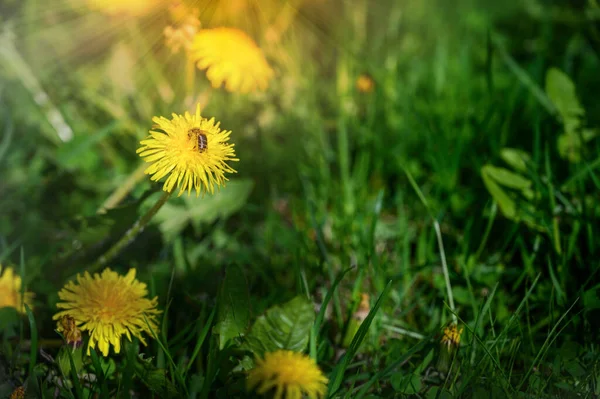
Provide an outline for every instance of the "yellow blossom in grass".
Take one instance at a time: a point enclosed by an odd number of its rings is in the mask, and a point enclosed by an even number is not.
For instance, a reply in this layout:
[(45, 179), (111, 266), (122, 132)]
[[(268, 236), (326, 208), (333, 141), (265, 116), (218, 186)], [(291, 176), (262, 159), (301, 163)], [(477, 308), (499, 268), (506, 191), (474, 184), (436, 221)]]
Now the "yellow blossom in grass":
[(140, 16), (147, 13), (159, 4), (159, 0), (86, 0), (91, 9), (100, 11), (106, 14), (113, 15), (121, 14), (122, 15)]
[(121, 346), (121, 336), (125, 335), (130, 341), (132, 336), (137, 337), (145, 346), (144, 332), (152, 336), (151, 329), (157, 332), (157, 316), (162, 311), (156, 310), (157, 298), (150, 299), (146, 298), (148, 291), (145, 284), (135, 279), (136, 269), (131, 269), (124, 277), (109, 269), (105, 269), (101, 274), (96, 273), (92, 276), (87, 272), (82, 276), (78, 274), (76, 283), (72, 281), (68, 282), (58, 294), (61, 301), (56, 305), (60, 309), (64, 309), (53, 316), (53, 320), (60, 320), (59, 330), (67, 315), (75, 320), (75, 327), (83, 331), (88, 331), (90, 336), (87, 352), (88, 356), (91, 349), (97, 346), (104, 356), (108, 356), (110, 345), (114, 347), (115, 353), (119, 353)]
[(24, 386), (20, 386), (16, 388), (15, 389), (11, 394), (9, 398), (10, 399), (24, 399), (25, 397), (26, 391)]
[(219, 28), (200, 30), (194, 38), (190, 51), (190, 55), (197, 64), (198, 68), (202, 70), (206, 69), (206, 74), (213, 87), (218, 88), (224, 83), (227, 91), (245, 93), (266, 89), (273, 73), (262, 52), (251, 38), (241, 30), (230, 28), (223, 27)]
[(151, 180), (157, 181), (168, 175), (163, 187), (164, 191), (173, 192), (175, 185), (179, 187), (179, 197), (187, 190), (189, 195), (194, 188), (198, 196), (207, 192), (213, 193), (215, 184), (218, 188), (227, 181), (225, 174), (237, 172), (226, 163), (230, 161), (239, 161), (235, 157), (234, 144), (228, 143), (231, 131), (224, 131), (219, 128), (220, 123), (213, 118), (209, 120), (200, 116), (200, 108), (198, 104), (195, 115), (191, 115), (187, 112), (183, 115), (172, 114), (172, 119), (161, 117), (152, 118), (155, 124), (148, 138), (140, 142), (142, 146), (136, 151), (145, 161), (151, 163), (144, 173), (152, 175)]
[(441, 341), (442, 345), (446, 345), (448, 349), (459, 347), (461, 335), (463, 331), (462, 327), (459, 331), (456, 324), (452, 323), (444, 329), (444, 333)]
[(373, 80), (369, 75), (365, 74), (361, 74), (357, 79), (356, 82), (356, 86), (359, 92), (365, 93), (369, 93), (373, 91), (374, 87), (375, 84)]
[(286, 350), (279, 350), (271, 353), (266, 353), (264, 358), (256, 358), (256, 367), (248, 372), (247, 385), (249, 390), (256, 389), (257, 393), (262, 395), (268, 392), (274, 391), (273, 399), (302, 399), (305, 395), (311, 399), (323, 398), (326, 393), (328, 380), (312, 358), (297, 352)]
[(194, 38), (200, 26), (200, 21), (198, 17), (198, 9), (191, 9), (181, 2), (174, 2), (169, 7), (169, 11), (172, 21), (172, 25), (167, 26), (163, 31), (166, 41), (166, 46), (170, 48), (172, 53), (176, 53), (183, 47), (186, 51), (190, 48)]
[(27, 304), (31, 309), (33, 300), (34, 294), (30, 292), (25, 292), (22, 299), (22, 281), (20, 276), (14, 272), (13, 268), (7, 267), (3, 272), (0, 264), (0, 308), (11, 307), (24, 314), (25, 310), (24, 304)]

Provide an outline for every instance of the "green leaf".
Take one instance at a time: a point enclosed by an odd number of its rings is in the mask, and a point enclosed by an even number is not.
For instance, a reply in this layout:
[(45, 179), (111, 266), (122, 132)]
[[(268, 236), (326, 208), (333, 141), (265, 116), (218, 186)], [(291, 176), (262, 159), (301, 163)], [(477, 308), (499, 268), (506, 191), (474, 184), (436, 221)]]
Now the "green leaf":
[(162, 369), (158, 369), (153, 366), (150, 361), (138, 360), (135, 365), (135, 375), (139, 377), (140, 379), (149, 389), (160, 397), (169, 398), (179, 397), (178, 392), (176, 388), (166, 374), (166, 370)]
[(566, 133), (577, 131), (580, 125), (580, 118), (584, 115), (584, 111), (576, 94), (575, 87), (569, 76), (558, 69), (554, 68), (550, 68), (546, 74), (546, 80), (545, 89), (548, 96), (559, 112), (563, 122)]
[(275, 306), (268, 309), (266, 313), (257, 319), (247, 337), (243, 347), (251, 351), (257, 356), (261, 356), (266, 352), (270, 352), (282, 349), (291, 350), (301, 352), (306, 348), (309, 338), (309, 333), (315, 318), (315, 312), (312, 304), (304, 296), (298, 296), (281, 306)]
[(219, 349), (222, 350), (226, 345), (229, 340), (243, 335), (248, 326), (250, 315), (250, 299), (246, 279), (243, 270), (238, 266), (230, 266), (227, 270), (219, 295), (218, 319), (216, 324), (214, 330), (219, 336)]
[(183, 195), (183, 204), (177, 204), (173, 202), (169, 202), (164, 205), (154, 218), (155, 221), (159, 223), (159, 227), (166, 239), (170, 241), (191, 223), (197, 231), (203, 223), (211, 223), (220, 218), (227, 218), (239, 210), (245, 204), (253, 186), (252, 180), (248, 179), (239, 179), (228, 182), (226, 187), (212, 195), (207, 195), (203, 198), (198, 198), (194, 195)]
[(420, 376), (413, 374), (405, 375), (399, 372), (392, 374), (390, 380), (391, 384), (395, 391), (405, 394), (409, 394), (410, 395), (415, 394), (421, 390), (421, 381)]
[(59, 367), (63, 374), (63, 375), (68, 376), (71, 372), (71, 363), (70, 358), (72, 358), (76, 373), (79, 374), (83, 366), (83, 345), (73, 351), (73, 348), (66, 345), (63, 345), (60, 349), (56, 358)]
[(598, 309), (600, 309), (600, 285), (585, 291), (583, 294), (583, 298), (584, 308), (588, 311)]
[(516, 173), (510, 171), (504, 168), (497, 167), (490, 165), (486, 165), (482, 168), (485, 168), (485, 174), (489, 177), (493, 179), (498, 183), (503, 186), (513, 189), (518, 190), (525, 190), (531, 188), (531, 181), (527, 179)]
[(497, 203), (505, 217), (512, 219), (516, 219), (516, 206), (514, 201), (506, 193), (496, 182), (490, 175), (490, 168), (495, 168), (491, 165), (484, 165), (481, 170), (481, 174), (484, 182), (484, 184), (494, 199)]
[(500, 152), (501, 158), (510, 166), (514, 169), (520, 172), (527, 172), (527, 165), (531, 160), (530, 155), (526, 152), (518, 149), (510, 148), (503, 148)]

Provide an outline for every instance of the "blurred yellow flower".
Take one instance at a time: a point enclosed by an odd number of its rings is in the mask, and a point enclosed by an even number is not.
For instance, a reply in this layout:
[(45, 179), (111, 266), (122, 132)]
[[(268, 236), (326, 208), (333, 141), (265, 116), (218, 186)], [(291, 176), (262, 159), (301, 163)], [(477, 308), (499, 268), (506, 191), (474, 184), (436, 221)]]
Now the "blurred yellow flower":
[(75, 322), (75, 327), (83, 331), (88, 331), (90, 336), (87, 352), (90, 355), (90, 348), (98, 347), (103, 356), (108, 356), (111, 343), (114, 348), (115, 353), (119, 353), (121, 346), (121, 336), (125, 335), (130, 341), (132, 335), (136, 337), (145, 345), (146, 343), (142, 335), (143, 331), (151, 335), (151, 330), (158, 331), (157, 316), (162, 311), (156, 310), (157, 298), (146, 299), (148, 292), (145, 284), (135, 279), (136, 269), (131, 269), (124, 277), (109, 269), (105, 269), (101, 274), (95, 273), (93, 277), (87, 272), (82, 276), (77, 275), (77, 283), (69, 281), (58, 294), (61, 301), (56, 305), (60, 309), (64, 309), (53, 316), (53, 320), (63, 320), (64, 316), (72, 317)]
[(33, 300), (34, 294), (30, 292), (25, 292), (23, 299), (21, 293), (22, 285), (22, 281), (20, 276), (14, 273), (13, 268), (7, 267), (2, 273), (2, 267), (0, 264), (0, 308), (7, 307), (11, 307), (23, 314), (25, 313), (25, 309), (24, 304), (27, 304), (31, 309)]
[(167, 47), (169, 47), (173, 53), (177, 53), (181, 47), (186, 50), (189, 50), (194, 38), (197, 33), (200, 26), (200, 21), (198, 17), (198, 10), (187, 8), (183, 2), (175, 2), (169, 6), (169, 11), (173, 25), (166, 26), (163, 32), (164, 32)]
[(158, 0), (86, 0), (90, 8), (100, 11), (106, 14), (113, 15), (120, 14), (134, 16), (140, 16), (147, 13), (161, 2)]
[(24, 399), (25, 397), (26, 391), (24, 386), (20, 386), (16, 388), (15, 388), (11, 394), (9, 398), (10, 399)]
[(459, 331), (456, 324), (452, 323), (444, 329), (444, 333), (441, 341), (442, 345), (446, 345), (448, 349), (459, 347), (461, 335), (463, 331), (462, 327)]
[(269, 81), (273, 75), (273, 71), (268, 64), (262, 52), (251, 38), (243, 32), (237, 29), (223, 27), (219, 28), (201, 30), (195, 37), (191, 47), (191, 56), (200, 70), (207, 69), (206, 74), (213, 87), (218, 88), (224, 83), (226, 90), (233, 92), (248, 93), (254, 91), (267, 89)]
[(256, 388), (257, 393), (262, 395), (274, 390), (274, 399), (302, 399), (305, 394), (309, 399), (323, 398), (326, 393), (328, 380), (312, 358), (297, 352), (286, 350), (279, 350), (271, 353), (266, 353), (264, 359), (257, 358), (255, 368), (249, 371), (247, 382), (247, 386), (250, 391)]
[(373, 79), (369, 76), (365, 74), (361, 74), (357, 79), (356, 84), (356, 86), (359, 92), (365, 93), (369, 93), (373, 91), (375, 85)]
[(195, 115), (191, 115), (187, 112), (183, 115), (172, 114), (172, 120), (162, 117), (153, 117), (155, 124), (148, 138), (140, 142), (142, 146), (136, 151), (145, 161), (151, 163), (144, 173), (152, 175), (151, 180), (157, 181), (168, 175), (162, 189), (167, 192), (172, 192), (177, 185), (179, 189), (178, 197), (187, 190), (189, 195), (192, 189), (196, 189), (196, 194), (214, 193), (214, 186), (220, 187), (228, 180), (224, 174), (237, 172), (226, 163), (230, 161), (239, 161), (235, 157), (234, 144), (228, 143), (231, 132), (219, 129), (220, 122), (215, 122), (214, 117), (209, 120), (200, 116), (200, 108), (198, 104)]

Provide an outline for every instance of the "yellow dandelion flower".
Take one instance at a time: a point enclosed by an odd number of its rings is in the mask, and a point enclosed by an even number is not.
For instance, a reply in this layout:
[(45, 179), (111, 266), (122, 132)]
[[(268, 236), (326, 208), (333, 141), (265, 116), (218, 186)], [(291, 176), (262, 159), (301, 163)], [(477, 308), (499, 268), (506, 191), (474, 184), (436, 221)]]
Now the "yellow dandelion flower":
[(2, 273), (2, 267), (0, 264), (0, 308), (7, 307), (11, 307), (23, 314), (25, 313), (25, 303), (32, 309), (34, 294), (30, 292), (25, 292), (24, 298), (21, 297), (22, 281), (20, 276), (14, 272), (13, 268), (7, 267)]
[(215, 184), (218, 188), (227, 181), (225, 174), (237, 172), (228, 165), (226, 161), (239, 161), (235, 157), (234, 144), (228, 144), (231, 131), (224, 131), (219, 128), (220, 123), (213, 118), (209, 120), (200, 116), (200, 108), (198, 104), (195, 115), (191, 115), (187, 112), (183, 115), (174, 114), (171, 120), (161, 117), (152, 118), (156, 124), (150, 132), (150, 137), (140, 142), (143, 146), (138, 149), (137, 153), (147, 162), (151, 163), (144, 173), (152, 175), (151, 180), (157, 181), (168, 175), (163, 187), (165, 192), (172, 192), (175, 186), (180, 186), (178, 197), (187, 190), (189, 195), (192, 189), (196, 190), (197, 196), (206, 192), (213, 193)]
[(207, 69), (206, 74), (213, 87), (218, 88), (224, 83), (227, 91), (234, 92), (247, 93), (258, 90), (264, 90), (268, 87), (268, 83), (273, 75), (273, 71), (268, 64), (261, 51), (250, 37), (243, 32), (237, 29), (222, 27), (218, 28), (201, 30), (195, 37), (190, 50), (191, 57), (197, 64), (198, 68), (202, 70)]
[(463, 331), (462, 327), (459, 331), (456, 324), (451, 324), (444, 329), (444, 333), (441, 341), (442, 345), (446, 345), (448, 349), (459, 347), (461, 335)]
[(92, 9), (97, 10), (106, 14), (112, 15), (123, 14), (121, 15), (140, 16), (147, 13), (159, 4), (159, 0), (87, 0), (88, 6)]
[(286, 350), (281, 350), (265, 354), (263, 359), (257, 358), (255, 368), (249, 371), (247, 385), (249, 390), (256, 389), (259, 395), (274, 390), (274, 399), (302, 399), (303, 395), (307, 395), (311, 399), (323, 398), (326, 393), (328, 380), (323, 374), (314, 360), (307, 356), (297, 352)]
[(104, 356), (108, 356), (111, 343), (116, 353), (120, 353), (121, 343), (121, 336), (125, 335), (130, 341), (132, 335), (136, 337), (145, 345), (146, 343), (141, 333), (145, 332), (151, 336), (151, 330), (158, 331), (156, 316), (162, 312), (156, 309), (157, 298), (150, 299), (146, 298), (148, 292), (145, 284), (135, 279), (136, 269), (131, 269), (124, 277), (109, 269), (105, 269), (101, 274), (95, 273), (93, 277), (87, 272), (82, 276), (77, 275), (77, 283), (69, 281), (58, 294), (61, 301), (56, 305), (60, 309), (64, 309), (53, 316), (53, 320), (60, 320), (66, 316), (72, 317), (80, 330), (89, 332), (90, 337), (87, 352), (88, 356), (91, 349), (97, 346)]
[(189, 51), (194, 38), (197, 33), (200, 26), (200, 22), (197, 9), (191, 9), (181, 2), (175, 2), (169, 6), (169, 11), (173, 25), (166, 26), (163, 32), (166, 40), (166, 46), (171, 49), (172, 53), (176, 53), (182, 48)]
[(361, 74), (357, 79), (356, 82), (356, 86), (359, 92), (365, 93), (369, 93), (373, 91), (375, 84), (373, 80), (369, 75), (365, 74)]

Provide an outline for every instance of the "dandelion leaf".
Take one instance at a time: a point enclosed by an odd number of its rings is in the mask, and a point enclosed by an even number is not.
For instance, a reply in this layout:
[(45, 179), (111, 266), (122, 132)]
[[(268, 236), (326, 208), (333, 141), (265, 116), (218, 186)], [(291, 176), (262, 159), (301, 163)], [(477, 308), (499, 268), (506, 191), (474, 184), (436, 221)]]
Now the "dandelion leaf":
[(261, 356), (266, 352), (270, 352), (283, 349), (297, 351), (302, 351), (306, 348), (309, 338), (309, 333), (315, 319), (315, 312), (312, 304), (305, 297), (299, 296), (280, 306), (274, 306), (267, 310), (266, 313), (258, 318), (252, 327), (250, 332), (246, 338), (243, 348), (252, 351), (256, 356)]
[(198, 198), (194, 195), (187, 196), (187, 193), (182, 196), (184, 202), (179, 204), (174, 201), (166, 203), (157, 214), (153, 220), (159, 222), (159, 227), (165, 238), (169, 241), (173, 239), (191, 223), (195, 229), (199, 229), (201, 225), (211, 223), (220, 218), (227, 218), (239, 210), (245, 204), (253, 186), (253, 182), (249, 179), (239, 179), (228, 182), (227, 186), (211, 195), (207, 195), (203, 198)]
[(250, 301), (246, 279), (242, 269), (237, 266), (230, 266), (227, 270), (219, 295), (218, 321), (213, 331), (219, 335), (219, 349), (222, 350), (231, 339), (241, 336), (245, 333), (249, 323), (250, 311), (249, 307)]
[(511, 219), (515, 219), (516, 215), (516, 208), (515, 201), (498, 185), (490, 172), (490, 170), (495, 167), (491, 165), (484, 165), (481, 170), (481, 174), (485, 185), (488, 190), (494, 199), (498, 204), (502, 212), (507, 218)]
[(503, 148), (500, 152), (501, 158), (510, 166), (515, 170), (521, 172), (526, 172), (527, 168), (527, 164), (531, 161), (530, 155), (526, 152), (518, 149), (512, 148)]
[(546, 74), (545, 90), (548, 96), (557, 109), (562, 119), (565, 129), (567, 133), (576, 131), (580, 125), (580, 119), (584, 114), (584, 110), (580, 103), (576, 93), (575, 86), (567, 74), (555, 68), (550, 68)]
[(162, 398), (170, 398), (181, 397), (178, 392), (175, 386), (168, 376), (166, 370), (155, 368), (150, 362), (144, 361), (137, 361), (135, 365), (135, 375), (155, 394)]

